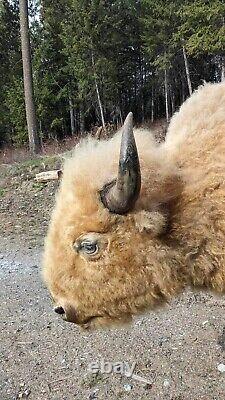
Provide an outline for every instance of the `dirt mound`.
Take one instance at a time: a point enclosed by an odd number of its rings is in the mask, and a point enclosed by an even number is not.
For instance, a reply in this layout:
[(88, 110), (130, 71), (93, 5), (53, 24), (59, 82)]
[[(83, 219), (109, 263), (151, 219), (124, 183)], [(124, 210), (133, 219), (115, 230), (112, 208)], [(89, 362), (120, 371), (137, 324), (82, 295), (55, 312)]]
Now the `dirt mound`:
[(18, 236), (20, 241), (25, 240), (31, 246), (39, 245), (43, 240), (43, 236), (45, 235), (58, 184), (58, 182), (39, 183), (34, 180), (36, 173), (46, 170), (59, 168), (62, 161), (63, 156), (55, 156), (53, 157), (41, 157), (21, 163), (15, 163), (11, 165), (1, 165), (0, 172), (0, 206), (1, 234), (9, 237)]

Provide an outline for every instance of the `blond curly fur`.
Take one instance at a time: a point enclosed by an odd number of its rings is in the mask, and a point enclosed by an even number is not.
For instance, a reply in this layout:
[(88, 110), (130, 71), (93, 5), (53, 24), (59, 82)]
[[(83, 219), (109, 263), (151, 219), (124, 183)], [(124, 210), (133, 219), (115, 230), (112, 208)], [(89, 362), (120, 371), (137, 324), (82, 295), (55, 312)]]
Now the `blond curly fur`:
[[(101, 142), (91, 139), (83, 142), (76, 148), (72, 157), (65, 162), (62, 181), (58, 193), (45, 245), (43, 268), (43, 276), (56, 305), (63, 307), (65, 311), (65, 318), (88, 329), (131, 320), (132, 315), (137, 314), (162, 304), (181, 291), (188, 285), (211, 288), (219, 292), (225, 291), (225, 252), (224, 247), (225, 229), (225, 84), (206, 84), (189, 98), (171, 120), (165, 143), (158, 145), (149, 130), (136, 130), (135, 135), (140, 161), (142, 177), (142, 186), (140, 195), (134, 209), (126, 215), (122, 216), (110, 213), (101, 202), (99, 192), (103, 186), (117, 176), (121, 131), (110, 140)], [(92, 255), (86, 253), (78, 246), (85, 240), (97, 242), (97, 253)]]

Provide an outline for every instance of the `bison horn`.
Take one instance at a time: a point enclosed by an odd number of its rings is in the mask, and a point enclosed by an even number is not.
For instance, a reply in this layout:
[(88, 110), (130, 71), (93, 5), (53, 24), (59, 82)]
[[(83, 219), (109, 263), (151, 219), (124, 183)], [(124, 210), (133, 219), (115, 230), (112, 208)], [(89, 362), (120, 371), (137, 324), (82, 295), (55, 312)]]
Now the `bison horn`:
[(109, 209), (111, 213), (124, 214), (133, 208), (136, 201), (139, 195), (141, 186), (141, 178), (140, 167), (137, 149), (133, 132), (133, 114), (130, 112), (127, 116), (123, 126), (120, 151), (118, 174), (117, 179), (105, 185), (101, 191), (101, 199), (105, 207)]

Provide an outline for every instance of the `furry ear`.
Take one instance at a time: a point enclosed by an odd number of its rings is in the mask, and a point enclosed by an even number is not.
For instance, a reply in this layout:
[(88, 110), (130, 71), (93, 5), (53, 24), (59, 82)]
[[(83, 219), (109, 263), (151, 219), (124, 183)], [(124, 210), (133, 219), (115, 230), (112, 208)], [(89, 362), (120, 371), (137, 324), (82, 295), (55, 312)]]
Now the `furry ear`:
[(164, 232), (165, 232), (167, 225), (167, 219), (166, 215), (161, 212), (156, 210), (157, 211), (140, 211), (135, 214), (134, 217), (135, 224), (137, 228), (140, 233), (146, 232), (150, 234), (153, 238), (154, 237), (158, 236)]

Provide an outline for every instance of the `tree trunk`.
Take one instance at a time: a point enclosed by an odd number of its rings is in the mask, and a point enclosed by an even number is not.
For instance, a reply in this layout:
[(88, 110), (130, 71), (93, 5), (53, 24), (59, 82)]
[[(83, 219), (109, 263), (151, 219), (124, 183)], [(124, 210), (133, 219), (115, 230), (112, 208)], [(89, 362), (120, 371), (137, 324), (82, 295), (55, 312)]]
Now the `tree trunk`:
[(80, 131), (81, 135), (83, 135), (85, 131), (85, 126), (84, 111), (84, 106), (85, 105), (81, 104), (80, 109)]
[(171, 106), (171, 114), (173, 115), (175, 111), (175, 100), (174, 96), (175, 98), (174, 93), (172, 88), (171, 86), (170, 91)]
[(141, 105), (142, 119), (142, 123), (144, 123), (145, 119), (145, 110), (144, 93), (144, 70), (143, 61), (141, 55), (139, 55), (139, 62), (140, 68), (139, 66), (141, 81), (141, 86), (140, 90), (141, 94)]
[(164, 75), (164, 79), (165, 95), (165, 100), (166, 116), (166, 120), (168, 123), (169, 119), (169, 112), (168, 97), (168, 83), (167, 70), (165, 69)]
[(221, 81), (222, 83), (225, 79), (225, 57), (223, 54), (221, 57)]
[[(225, 56), (223, 53), (221, 56), (221, 82), (223, 82), (225, 78)], [(225, 20), (223, 16), (222, 18), (222, 25), (223, 29), (225, 25)]]
[(142, 113), (142, 123), (146, 122), (145, 121), (145, 114), (144, 101), (142, 101), (142, 105), (141, 109)]
[(122, 115), (121, 108), (119, 108), (120, 121), (121, 127), (123, 124), (123, 119)]
[(193, 91), (192, 88), (192, 83), (191, 83), (189, 67), (185, 48), (183, 45), (182, 50), (183, 48), (183, 53), (185, 68), (187, 81), (189, 92), (190, 97)]
[(103, 109), (100, 97), (98, 85), (96, 76), (95, 67), (93, 52), (92, 53), (92, 63), (94, 75), (95, 84), (97, 96), (100, 112), (101, 117), (102, 125), (105, 131), (106, 128), (105, 125), (105, 121), (104, 116)]
[(20, 18), (21, 43), (22, 51), (23, 68), (24, 84), (25, 103), (26, 109), (26, 117), (28, 130), (30, 151), (32, 154), (40, 152), (40, 142), (38, 134), (38, 131), (34, 98), (33, 80), (32, 73), (31, 57), (30, 42), (29, 32), (28, 11), (28, 4), (27, 0), (19, 0)]
[(71, 132), (72, 135), (76, 134), (75, 133), (75, 121), (74, 110), (72, 100), (70, 94), (69, 97), (69, 102), (70, 116)]
[(183, 79), (182, 80), (182, 103), (185, 101), (186, 97), (186, 85)]
[(152, 91), (151, 106), (151, 121), (153, 124), (154, 120), (154, 90), (152, 87)]

